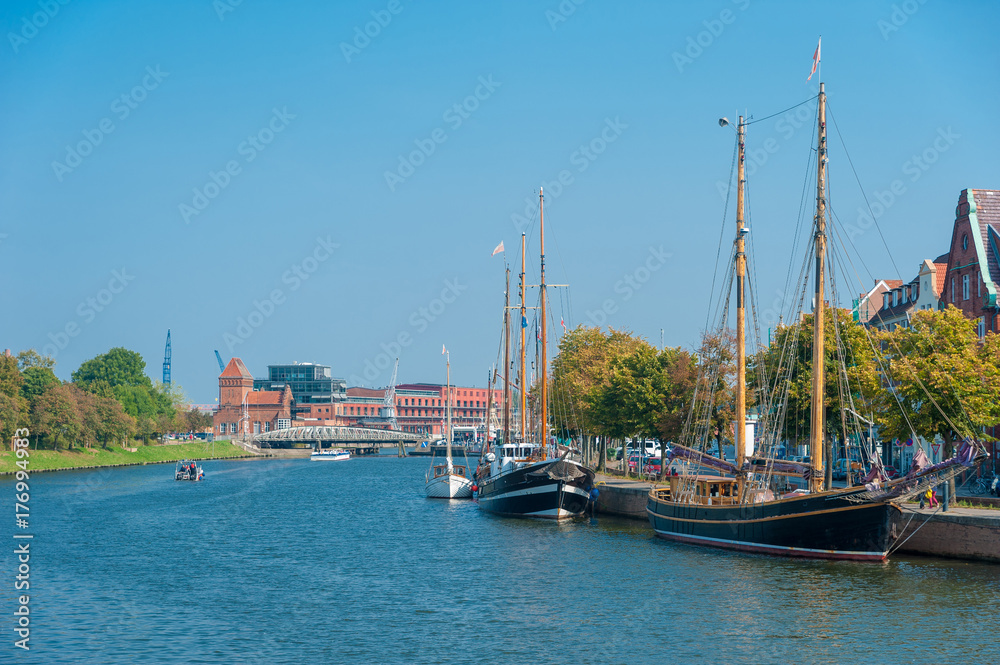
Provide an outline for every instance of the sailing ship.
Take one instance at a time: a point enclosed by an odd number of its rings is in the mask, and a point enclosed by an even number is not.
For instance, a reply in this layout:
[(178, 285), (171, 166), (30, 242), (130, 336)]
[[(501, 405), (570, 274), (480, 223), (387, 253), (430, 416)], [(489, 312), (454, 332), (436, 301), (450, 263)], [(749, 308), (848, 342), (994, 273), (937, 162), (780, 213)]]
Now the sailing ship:
[[(983, 458), (975, 442), (964, 441), (955, 457), (927, 467), (916, 464), (907, 476), (886, 483), (878, 476), (877, 462), (865, 485), (833, 489), (824, 480), (824, 358), (824, 330), (826, 241), (826, 179), (827, 157), (825, 86), (820, 82), (818, 100), (817, 189), (812, 248), (816, 268), (813, 307), (812, 389), (808, 464), (753, 455), (753, 440), (744, 425), (747, 415), (745, 289), (747, 262), (745, 241), (749, 231), (744, 216), (744, 143), (747, 122), (740, 116), (737, 128), (737, 230), (733, 261), (736, 302), (735, 460), (730, 462), (707, 454), (707, 438), (690, 446), (674, 445), (668, 457), (684, 462), (688, 472), (669, 477), (669, 488), (652, 487), (647, 500), (647, 514), (657, 536), (674, 541), (745, 551), (799, 557), (883, 561), (902, 532), (900, 503), (945, 481)], [(781, 494), (771, 482), (772, 474), (800, 475), (808, 481), (808, 489)]]
[(479, 508), (497, 515), (544, 518), (558, 520), (582, 515), (587, 507), (595, 473), (581, 462), (579, 452), (571, 448), (548, 444), (547, 337), (543, 190), (539, 190), (540, 247), (540, 352), (539, 405), (540, 441), (532, 441), (527, 420), (527, 369), (525, 351), (526, 312), (525, 297), (525, 261), (526, 237), (522, 232), (520, 287), (520, 315), (519, 436), (512, 436), (510, 362), (510, 336), (509, 267), (507, 273), (504, 313), (503, 435), (499, 446), (490, 446), (487, 440), (476, 474)]
[(473, 491), (473, 482), (468, 471), (468, 467), (464, 465), (454, 465), (452, 455), (452, 434), (451, 417), (452, 395), (450, 384), (450, 354), (443, 348), (447, 359), (446, 408), (446, 455), (444, 464), (436, 464), (433, 456), (430, 467), (425, 475), (426, 489), (427, 498), (442, 498), (446, 499), (461, 498), (471, 498)]

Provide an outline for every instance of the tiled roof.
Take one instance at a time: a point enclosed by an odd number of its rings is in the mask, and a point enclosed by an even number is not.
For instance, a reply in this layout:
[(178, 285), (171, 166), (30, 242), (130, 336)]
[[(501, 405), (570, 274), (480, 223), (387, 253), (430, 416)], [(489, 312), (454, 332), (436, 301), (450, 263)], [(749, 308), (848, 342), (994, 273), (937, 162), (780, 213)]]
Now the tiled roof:
[(283, 392), (275, 391), (251, 391), (246, 394), (247, 404), (268, 405), (281, 405)]
[(360, 387), (347, 387), (347, 397), (385, 397), (385, 390), (371, 389)]
[(220, 376), (220, 378), (247, 378), (252, 379), (252, 376), (249, 372), (241, 359), (237, 357), (233, 357)]

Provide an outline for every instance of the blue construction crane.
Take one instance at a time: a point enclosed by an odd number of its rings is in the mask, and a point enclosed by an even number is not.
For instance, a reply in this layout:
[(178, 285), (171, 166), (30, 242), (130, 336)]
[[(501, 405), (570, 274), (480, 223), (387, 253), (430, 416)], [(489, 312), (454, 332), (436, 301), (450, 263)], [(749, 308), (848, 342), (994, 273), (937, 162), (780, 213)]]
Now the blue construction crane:
[(225, 371), (225, 366), (218, 350), (215, 350), (215, 355), (217, 359), (220, 370), (220, 374), (221, 373)]
[(171, 383), (171, 341), (170, 330), (168, 329), (165, 348), (165, 353), (163, 367), (162, 383), (168, 387)]

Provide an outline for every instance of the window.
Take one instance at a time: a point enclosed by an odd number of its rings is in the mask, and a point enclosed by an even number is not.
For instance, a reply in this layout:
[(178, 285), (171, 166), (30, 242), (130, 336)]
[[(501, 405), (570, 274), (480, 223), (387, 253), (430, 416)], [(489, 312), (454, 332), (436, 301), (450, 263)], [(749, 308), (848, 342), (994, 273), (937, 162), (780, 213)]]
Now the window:
[(883, 297), (883, 309), (888, 309), (889, 307), (889, 294), (884, 292)]
[(893, 292), (892, 303), (893, 307), (897, 306), (899, 299), (899, 291), (895, 290)]
[(978, 325), (978, 334), (980, 339), (985, 338), (986, 328), (986, 318), (987, 317), (983, 316), (979, 318)]
[(264, 422), (263, 425), (263, 430), (265, 433), (269, 432), (270, 428), (270, 423), (268, 422)]
[(968, 274), (962, 276), (962, 288), (963, 300), (968, 300), (970, 297), (969, 278)]
[(950, 283), (950, 301), (953, 302), (955, 301), (955, 281), (954, 277), (952, 277)]
[(962, 241), (962, 247), (963, 251), (967, 250), (968, 248), (968, 235), (964, 233)]
[(260, 422), (255, 421), (253, 424), (253, 433), (256, 434), (260, 434), (261, 428)]
[(902, 296), (901, 300), (904, 304), (909, 301), (908, 300), (908, 288), (904, 287), (902, 291)]
[(277, 421), (276, 429), (285, 429), (291, 427), (291, 423), (290, 419), (279, 418)]
[(982, 293), (981, 292), (982, 282), (981, 273), (977, 273), (977, 297), (981, 297)]
[(220, 423), (219, 428), (221, 434), (225, 434), (227, 430), (226, 423)]

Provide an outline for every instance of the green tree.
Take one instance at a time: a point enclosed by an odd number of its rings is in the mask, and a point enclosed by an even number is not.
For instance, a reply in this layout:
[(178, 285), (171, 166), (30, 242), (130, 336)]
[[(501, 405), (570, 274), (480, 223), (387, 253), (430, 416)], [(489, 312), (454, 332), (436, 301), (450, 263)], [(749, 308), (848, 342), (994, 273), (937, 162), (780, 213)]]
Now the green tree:
[(142, 386), (152, 388), (152, 383), (150, 379), (145, 373), (145, 363), (140, 354), (121, 347), (114, 347), (106, 353), (86, 361), (72, 374), (72, 381), (85, 389), (93, 382), (100, 380), (106, 381), (112, 388), (120, 386)]
[(23, 379), (21, 389), (21, 396), (30, 403), (50, 388), (61, 383), (50, 368), (37, 366), (30, 366), (23, 370), (22, 375)]
[(17, 357), (18, 367), (22, 373), (31, 368), (39, 368), (52, 370), (56, 364), (54, 359), (48, 356), (41, 355), (33, 349), (18, 352)]
[(931, 441), (939, 434), (944, 442), (944, 458), (953, 456), (955, 439), (980, 436), (981, 429), (1000, 421), (1000, 409), (996, 397), (1000, 390), (1000, 338), (990, 333), (982, 342), (978, 336), (975, 321), (968, 319), (953, 305), (942, 311), (917, 311), (911, 318), (910, 327), (900, 327), (880, 335), (888, 361), (890, 389), (883, 392), (877, 419), (885, 436), (907, 440), (914, 433)]
[(18, 397), (21, 391), (21, 387), (23, 382), (23, 378), (18, 368), (17, 358), (6, 355), (0, 355), (0, 394), (4, 394), (12, 398)]

